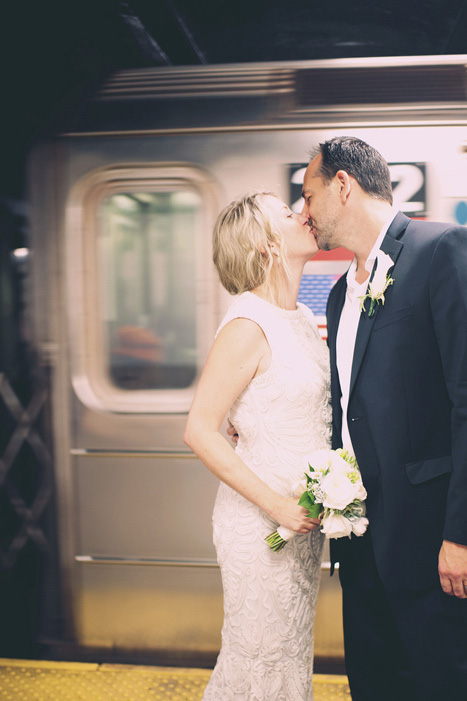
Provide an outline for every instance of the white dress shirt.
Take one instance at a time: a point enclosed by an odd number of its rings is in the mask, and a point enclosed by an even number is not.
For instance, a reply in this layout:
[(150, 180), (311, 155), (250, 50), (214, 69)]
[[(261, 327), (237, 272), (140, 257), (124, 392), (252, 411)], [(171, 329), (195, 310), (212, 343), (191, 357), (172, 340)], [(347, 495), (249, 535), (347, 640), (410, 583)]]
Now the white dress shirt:
[[(342, 413), (342, 437), (343, 447), (354, 453), (349, 432), (347, 419), (351, 374), (356, 337), (360, 318), (360, 298), (366, 294), (369, 281), (368, 277), (363, 283), (359, 284), (355, 280), (357, 265), (356, 258), (354, 258), (347, 273), (347, 287), (345, 300), (340, 318), (336, 342), (336, 360), (340, 385), (342, 393), (341, 399)], [(365, 263), (365, 271), (371, 273), (383, 239), (397, 212), (396, 210), (392, 210), (391, 215), (385, 223)]]

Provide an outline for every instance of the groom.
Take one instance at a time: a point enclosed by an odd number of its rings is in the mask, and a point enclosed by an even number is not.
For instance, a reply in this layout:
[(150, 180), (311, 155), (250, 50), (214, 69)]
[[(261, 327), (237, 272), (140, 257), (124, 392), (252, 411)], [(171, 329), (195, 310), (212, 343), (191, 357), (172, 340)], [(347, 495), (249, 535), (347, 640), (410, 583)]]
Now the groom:
[(447, 224), (413, 221), (392, 208), (391, 181), (387, 164), (376, 150), (358, 138), (338, 137), (324, 143), (307, 168), (303, 185), (304, 209), (321, 250), (344, 246), (356, 254), (346, 276), (341, 277), (330, 294), (327, 308), (333, 407), (333, 447), (353, 447), (368, 494), (367, 510), (370, 526), (364, 537), (332, 541), (332, 560), (338, 563), (343, 592), (346, 664), (353, 701), (461, 701), (467, 699), (467, 228)]

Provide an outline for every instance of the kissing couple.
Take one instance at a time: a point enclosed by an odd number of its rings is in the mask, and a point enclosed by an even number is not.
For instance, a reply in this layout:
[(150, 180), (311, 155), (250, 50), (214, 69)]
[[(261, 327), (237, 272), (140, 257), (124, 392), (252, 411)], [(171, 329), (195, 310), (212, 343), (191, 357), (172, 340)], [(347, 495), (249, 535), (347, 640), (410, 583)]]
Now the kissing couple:
[[(304, 459), (315, 451), (343, 447), (356, 457), (366, 492), (366, 513), (370, 525), (363, 535), (331, 539), (331, 561), (338, 564), (342, 587), (346, 668), (353, 701), (460, 701), (467, 698), (467, 228), (455, 225), (412, 220), (393, 209), (390, 173), (386, 161), (374, 148), (355, 137), (338, 137), (321, 144), (306, 170), (303, 186), (304, 210), (298, 215), (272, 193), (250, 194), (230, 204), (218, 217), (213, 238), (214, 260), (222, 285), (236, 297), (219, 329), (201, 377), (187, 423), (184, 440), (221, 482), (213, 512), (214, 540), (225, 593), (221, 651), (203, 698), (207, 701), (308, 701), (313, 698), (313, 620), (318, 593), (323, 536), (320, 518), (311, 518), (290, 487), (303, 475)], [(297, 300), (304, 264), (320, 250), (328, 251), (341, 245), (356, 254), (348, 271), (331, 290), (327, 307), (328, 345), (321, 338), (312, 312)], [(279, 552), (272, 551), (265, 539), (279, 525), (297, 534)], [(227, 414), (238, 439), (235, 449), (218, 430)]]

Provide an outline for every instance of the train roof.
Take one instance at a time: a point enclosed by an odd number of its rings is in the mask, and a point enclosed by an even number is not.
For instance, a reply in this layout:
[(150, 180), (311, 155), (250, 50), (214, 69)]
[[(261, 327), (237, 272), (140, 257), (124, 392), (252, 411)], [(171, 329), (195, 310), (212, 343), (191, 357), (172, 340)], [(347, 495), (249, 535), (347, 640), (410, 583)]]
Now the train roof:
[(339, 121), (372, 122), (406, 120), (423, 121), (434, 119), (465, 121), (467, 112), (467, 55), (453, 56), (393, 57), (276, 62), (198, 66), (144, 68), (118, 71), (111, 75), (67, 118), (62, 130), (62, 135), (77, 136), (105, 134), (122, 135), (126, 133), (174, 133), (182, 131), (239, 130), (302, 128)]

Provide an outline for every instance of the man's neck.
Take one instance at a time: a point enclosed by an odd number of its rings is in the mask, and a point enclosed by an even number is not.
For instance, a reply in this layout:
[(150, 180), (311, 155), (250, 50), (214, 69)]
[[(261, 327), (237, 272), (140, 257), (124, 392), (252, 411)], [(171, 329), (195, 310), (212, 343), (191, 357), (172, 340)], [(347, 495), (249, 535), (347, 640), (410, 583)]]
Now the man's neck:
[(365, 269), (366, 258), (360, 265), (357, 258), (357, 266), (355, 274), (355, 282), (360, 285), (364, 283), (367, 279), (369, 275), (369, 272)]
[(382, 230), (392, 213), (392, 207), (387, 203), (373, 200), (367, 203), (359, 219), (352, 228), (355, 233), (350, 249), (355, 253), (357, 266), (356, 271), (356, 282), (360, 284), (366, 280), (370, 273), (364, 268), (368, 258)]

